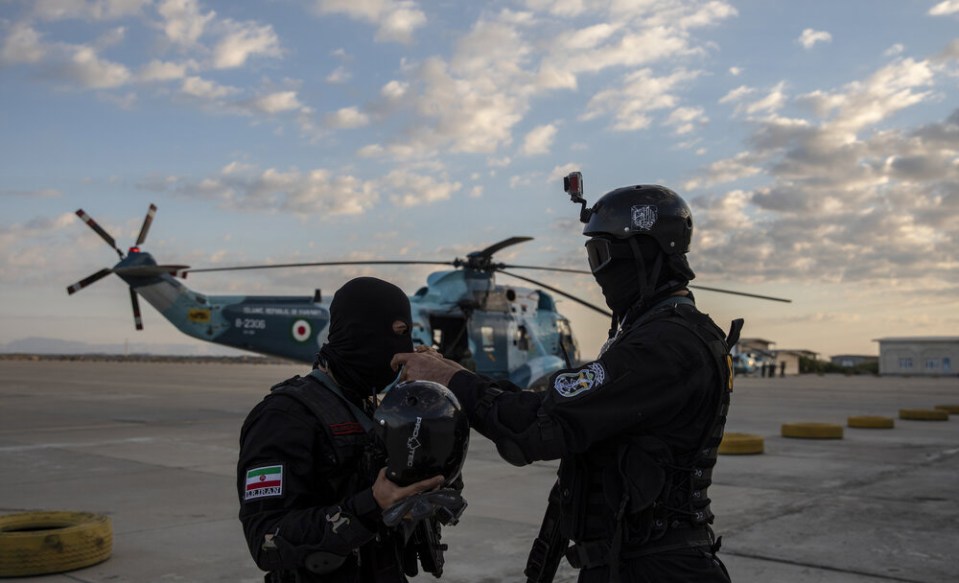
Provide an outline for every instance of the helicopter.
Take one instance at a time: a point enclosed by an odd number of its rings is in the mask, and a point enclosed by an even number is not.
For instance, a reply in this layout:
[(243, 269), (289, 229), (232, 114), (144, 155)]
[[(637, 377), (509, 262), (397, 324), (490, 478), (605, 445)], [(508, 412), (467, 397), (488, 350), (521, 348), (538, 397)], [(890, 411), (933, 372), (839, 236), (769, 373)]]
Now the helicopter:
[[(102, 269), (67, 287), (68, 294), (73, 294), (114, 273), (128, 285), (136, 330), (144, 329), (138, 297), (142, 297), (181, 332), (198, 339), (264, 355), (311, 363), (327, 338), (331, 303), (318, 289), (311, 295), (296, 296), (256, 295), (207, 295), (191, 289), (181, 282), (189, 273), (307, 267), (378, 265), (441, 265), (453, 268), (430, 273), (425, 285), (409, 297), (412, 315), (412, 337), (414, 344), (434, 347), (447, 358), (455, 360), (478, 373), (496, 379), (507, 379), (523, 389), (542, 388), (554, 372), (580, 364), (580, 352), (569, 320), (557, 310), (556, 296), (564, 297), (610, 318), (612, 313), (564, 291), (511, 271), (515, 269), (591, 274), (586, 270), (507, 264), (493, 261), (494, 254), (508, 247), (530, 241), (532, 237), (514, 236), (450, 261), (381, 260), (377, 261), (337, 261), (203, 268), (174, 264), (158, 264), (149, 252), (141, 250), (157, 211), (157, 206), (151, 203), (135, 243), (125, 254), (117, 245), (116, 240), (81, 208), (75, 213), (117, 253), (120, 261), (112, 267)], [(496, 273), (538, 286), (533, 288), (495, 283)], [(697, 286), (701, 289), (778, 301), (790, 301), (768, 296)]]

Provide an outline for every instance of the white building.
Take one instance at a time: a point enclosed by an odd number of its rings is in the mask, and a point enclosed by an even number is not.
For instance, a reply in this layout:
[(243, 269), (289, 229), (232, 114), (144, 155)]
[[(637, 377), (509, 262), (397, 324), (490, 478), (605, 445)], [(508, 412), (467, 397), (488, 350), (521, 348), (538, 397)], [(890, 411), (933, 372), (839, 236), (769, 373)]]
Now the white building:
[(930, 336), (926, 337), (894, 337), (875, 339), (879, 344), (879, 374), (884, 375), (937, 375), (950, 376), (959, 375), (959, 336)]

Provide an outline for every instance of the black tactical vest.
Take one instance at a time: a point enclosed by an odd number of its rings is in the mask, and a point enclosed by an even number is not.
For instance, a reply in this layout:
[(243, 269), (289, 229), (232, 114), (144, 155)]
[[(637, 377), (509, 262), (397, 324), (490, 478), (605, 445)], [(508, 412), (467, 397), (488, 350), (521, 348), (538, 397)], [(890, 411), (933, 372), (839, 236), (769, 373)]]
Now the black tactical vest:
[[(715, 387), (713, 406), (716, 413), (699, 438), (699, 447), (683, 459), (675, 459), (666, 443), (653, 436), (618, 436), (590, 448), (587, 452), (563, 458), (560, 469), (559, 490), (564, 535), (578, 543), (597, 541), (608, 552), (641, 545), (661, 538), (669, 529), (706, 526), (714, 521), (707, 492), (723, 433), (732, 385), (732, 368), (726, 336), (705, 316), (692, 307), (681, 302), (674, 306), (651, 310), (632, 326), (642, 325), (652, 320), (661, 320), (685, 328), (701, 341), (710, 352), (721, 387)], [(737, 337), (741, 321), (736, 321), (729, 339)]]
[(374, 469), (364, 467), (374, 460), (369, 460), (372, 437), (364, 425), (361, 411), (353, 411), (344, 397), (338, 396), (316, 378), (297, 375), (272, 387), (268, 398), (281, 396), (295, 399), (311, 411), (325, 432), (329, 443), (334, 446), (323, 450), (331, 471), (324, 470), (324, 480), (331, 484), (336, 498), (341, 499), (373, 483), (374, 476), (368, 475)]

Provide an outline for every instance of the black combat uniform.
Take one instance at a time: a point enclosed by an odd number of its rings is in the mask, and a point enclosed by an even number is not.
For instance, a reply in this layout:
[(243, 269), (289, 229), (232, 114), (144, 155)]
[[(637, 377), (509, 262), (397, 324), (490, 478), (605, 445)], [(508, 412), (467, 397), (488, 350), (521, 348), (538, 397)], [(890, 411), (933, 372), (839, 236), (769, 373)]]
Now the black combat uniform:
[(369, 447), (371, 438), (364, 425), (370, 423), (364, 400), (340, 391), (329, 377), (315, 369), (308, 377), (295, 377), (278, 385), (250, 413), (241, 430), (237, 485), (241, 504), (240, 517), (252, 557), (260, 568), (269, 572), (266, 581), (345, 582), (404, 582), (402, 548), (398, 535), (382, 526), (381, 512), (370, 489), (383, 459), (374, 460)]
[(557, 550), (543, 547), (560, 544), (566, 552), (565, 538), (573, 544), (565, 554), (572, 566), (582, 568), (579, 581), (728, 582), (725, 568), (715, 555), (718, 545), (709, 526), (713, 519), (706, 493), (721, 438), (732, 385), (725, 334), (687, 298), (669, 297), (640, 314), (628, 317), (617, 336), (605, 346), (598, 359), (581, 367), (556, 372), (544, 393), (519, 392), (516, 387), (462, 371), (455, 374), (448, 385), (469, 413), (472, 426), (494, 442), (503, 458), (519, 466), (538, 460), (561, 459), (558, 482), (553, 492), (544, 530), (552, 520), (559, 525), (561, 543), (549, 542), (550, 536), (542, 533), (531, 554), (527, 574), (540, 568), (548, 553), (558, 560)]

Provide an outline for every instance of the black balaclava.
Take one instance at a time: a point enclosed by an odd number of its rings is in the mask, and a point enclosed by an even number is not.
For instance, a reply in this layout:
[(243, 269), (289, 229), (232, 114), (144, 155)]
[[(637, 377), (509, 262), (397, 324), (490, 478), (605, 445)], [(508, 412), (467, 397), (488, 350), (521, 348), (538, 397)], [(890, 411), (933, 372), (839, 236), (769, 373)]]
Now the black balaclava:
[[(361, 397), (368, 396), (384, 389), (393, 381), (397, 374), (389, 365), (395, 353), (413, 352), (411, 308), (408, 297), (400, 288), (388, 282), (370, 277), (359, 277), (348, 282), (335, 293), (330, 306), (330, 328), (327, 341), (321, 348), (318, 355), (318, 362), (324, 363), (338, 383)], [(397, 334), (393, 329), (393, 323), (398, 320), (407, 324), (404, 334)]]
[(689, 267), (684, 255), (666, 257), (660, 250), (657, 242), (650, 237), (634, 237), (628, 240), (611, 240), (613, 245), (633, 248), (632, 258), (623, 257), (621, 254), (593, 276), (601, 288), (607, 304), (617, 317), (621, 322), (629, 309), (637, 306), (641, 312), (655, 300), (685, 287), (695, 275)]

